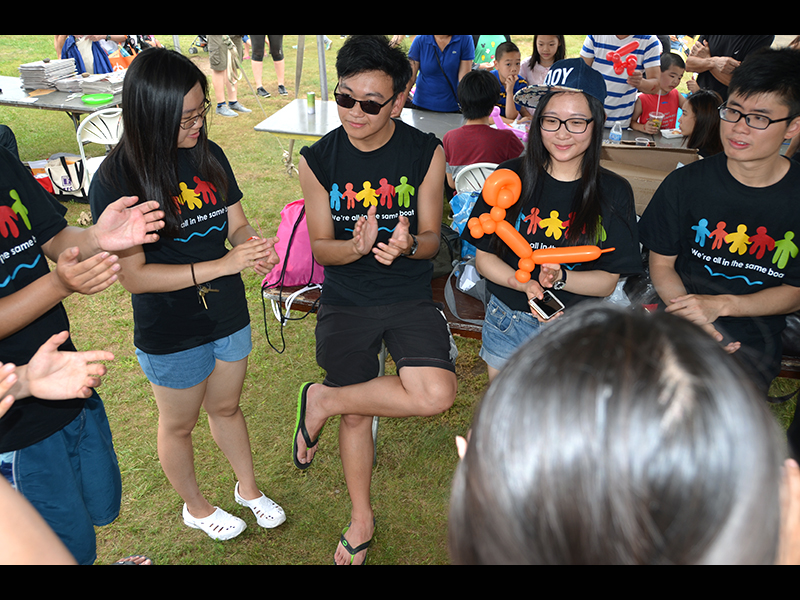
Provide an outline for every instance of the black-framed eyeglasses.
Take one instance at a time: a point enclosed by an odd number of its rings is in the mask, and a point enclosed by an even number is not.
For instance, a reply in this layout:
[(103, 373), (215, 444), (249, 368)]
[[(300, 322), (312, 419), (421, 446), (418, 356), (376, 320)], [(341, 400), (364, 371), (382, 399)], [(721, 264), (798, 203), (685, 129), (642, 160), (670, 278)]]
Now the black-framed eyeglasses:
[(727, 122), (733, 123), (737, 123), (744, 117), (747, 125), (752, 128), (760, 130), (766, 130), (771, 124), (791, 120), (798, 115), (793, 115), (780, 119), (771, 119), (763, 115), (755, 114), (745, 114), (738, 110), (726, 106), (726, 104), (722, 104), (719, 108), (719, 114), (721, 119)]
[(396, 94), (391, 98), (382, 104), (372, 100), (357, 100), (349, 95), (340, 93), (338, 93), (338, 84), (334, 92), (334, 97), (337, 104), (339, 106), (346, 109), (352, 109), (358, 101), (363, 112), (370, 115), (375, 115), (379, 114), (383, 107), (392, 102), (397, 96)]
[(563, 120), (550, 116), (543, 116), (539, 118), (539, 125), (542, 130), (549, 132), (556, 132), (560, 129), (562, 125), (566, 127), (567, 131), (574, 134), (580, 134), (585, 133), (589, 125), (593, 120), (593, 118), (586, 119), (584, 118), (574, 118)]
[(204, 119), (208, 112), (211, 106), (210, 100), (205, 99), (201, 108), (199, 114), (188, 118), (181, 121), (180, 124), (181, 129), (187, 130), (192, 128), (195, 126), (199, 119)]

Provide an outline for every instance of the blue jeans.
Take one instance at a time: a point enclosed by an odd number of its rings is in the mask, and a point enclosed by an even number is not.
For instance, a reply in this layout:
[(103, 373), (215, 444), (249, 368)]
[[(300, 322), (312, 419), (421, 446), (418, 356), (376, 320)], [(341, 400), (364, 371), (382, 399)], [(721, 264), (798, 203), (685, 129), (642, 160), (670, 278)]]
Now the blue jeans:
[(482, 345), (479, 355), (492, 368), (500, 370), (518, 349), (527, 341), (540, 333), (542, 325), (528, 310), (524, 312), (513, 310), (495, 296), (492, 295), (487, 305), (482, 333)]
[(94, 527), (107, 525), (115, 520), (119, 514), (121, 499), (121, 476), (103, 403), (96, 393), (88, 399), (82, 412), (67, 426), (38, 443), (13, 452), (3, 454), (3, 462), (11, 466), (2, 472), (12, 485), (31, 503), (66, 546), (79, 564), (92, 564), (96, 559), (96, 537)]

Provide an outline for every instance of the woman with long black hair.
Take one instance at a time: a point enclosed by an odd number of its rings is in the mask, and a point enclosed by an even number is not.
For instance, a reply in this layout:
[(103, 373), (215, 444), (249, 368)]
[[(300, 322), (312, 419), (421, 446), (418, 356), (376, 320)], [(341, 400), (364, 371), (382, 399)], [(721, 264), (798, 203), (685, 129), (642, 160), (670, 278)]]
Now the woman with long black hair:
[(90, 189), (90, 201), (95, 219), (122, 188), (143, 199), (157, 200), (166, 214), (161, 240), (120, 253), (121, 283), (132, 295), (134, 314), (134, 342), (140, 365), (151, 382), (159, 412), (158, 449), (163, 471), (185, 503), (182, 511), (185, 525), (202, 530), (215, 539), (230, 539), (243, 531), (246, 523), (208, 502), (198, 487), (193, 462), (192, 432), (202, 406), (208, 414), (211, 433), (239, 479), (233, 495), (238, 503), (251, 508), (261, 527), (275, 527), (285, 520), (284, 510), (261, 493), (256, 483), (246, 422), (238, 405), (252, 341), (241, 271), (249, 267), (264, 275), (277, 263), (273, 239), (260, 239), (248, 222), (241, 205), (242, 194), (223, 151), (208, 139), (204, 118), (209, 108), (206, 76), (187, 58), (171, 50), (152, 48), (140, 53), (127, 72), (123, 92), (124, 134), (119, 144), (103, 163)]
[[(483, 328), (481, 356), (487, 363), (491, 381), (520, 344), (538, 333), (543, 320), (528, 304), (532, 298), (542, 299), (544, 290), (550, 290), (568, 308), (588, 298), (609, 296), (614, 290), (620, 276), (641, 272), (641, 263), (632, 190), (625, 180), (600, 167), (606, 89), (603, 77), (578, 58), (554, 63), (543, 86), (532, 86), (518, 93), (515, 99), (536, 111), (525, 155), (498, 166), (518, 173), (522, 183), (520, 198), (506, 213), (505, 219), (516, 228), (534, 249), (582, 245), (595, 245), (616, 250), (603, 254), (597, 261), (571, 265), (545, 264), (536, 268), (529, 283), (520, 283), (514, 276), (519, 259), (496, 234), (476, 239), (466, 230), (462, 236), (478, 248), (476, 259), (477, 270), (487, 279), (491, 295)], [(490, 207), (481, 196), (472, 212), (474, 217), (486, 212)]]

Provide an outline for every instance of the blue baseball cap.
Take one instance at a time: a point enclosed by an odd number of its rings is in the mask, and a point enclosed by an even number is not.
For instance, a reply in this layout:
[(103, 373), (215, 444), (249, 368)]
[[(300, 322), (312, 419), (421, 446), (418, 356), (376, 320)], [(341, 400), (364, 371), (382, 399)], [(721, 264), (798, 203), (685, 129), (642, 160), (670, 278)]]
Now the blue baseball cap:
[(572, 58), (556, 62), (549, 70), (542, 85), (533, 85), (523, 89), (516, 93), (514, 98), (514, 102), (535, 110), (542, 96), (553, 91), (583, 92), (603, 102), (607, 94), (605, 81), (601, 73), (588, 66), (582, 58)]

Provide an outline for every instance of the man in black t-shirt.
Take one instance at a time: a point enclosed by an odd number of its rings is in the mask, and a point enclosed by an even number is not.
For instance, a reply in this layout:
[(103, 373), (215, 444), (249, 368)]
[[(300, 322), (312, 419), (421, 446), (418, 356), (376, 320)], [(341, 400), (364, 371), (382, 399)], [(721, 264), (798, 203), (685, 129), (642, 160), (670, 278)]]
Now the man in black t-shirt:
[[(375, 525), (370, 496), (373, 454), (372, 417), (432, 416), (448, 409), (454, 401), (457, 386), (445, 320), (431, 300), (431, 259), (439, 250), (445, 159), (439, 140), (391, 118), (402, 111), (410, 68), (402, 49), (392, 48), (384, 36), (351, 36), (337, 56), (338, 85), (335, 94), (342, 126), (303, 152), (299, 168), (312, 249), (318, 262), (324, 265), (326, 275), (316, 329), (318, 362), (326, 371), (325, 385), (304, 384), (299, 395), (293, 450), (294, 465), (303, 470), (309, 466), (317, 449), (317, 438), (328, 416), (341, 415), (339, 436), (341, 460), (352, 504), (351, 522), (342, 534), (333, 560), (338, 564), (363, 564)], [(398, 376), (378, 377), (378, 354), (384, 341), (398, 368)]]
[[(798, 165), (780, 155), (783, 141), (800, 136), (800, 53), (793, 50), (769, 50), (751, 56), (734, 71), (727, 102), (720, 109), (723, 153), (684, 167), (669, 175), (658, 189), (639, 223), (641, 243), (650, 249), (650, 267), (653, 283), (668, 312), (672, 312), (700, 325), (752, 370), (755, 382), (765, 391), (780, 369), (781, 337), (786, 315), (800, 309), (800, 237), (800, 212), (797, 207), (800, 173)], [(800, 451), (800, 424), (796, 418), (788, 434), (794, 452)]]

